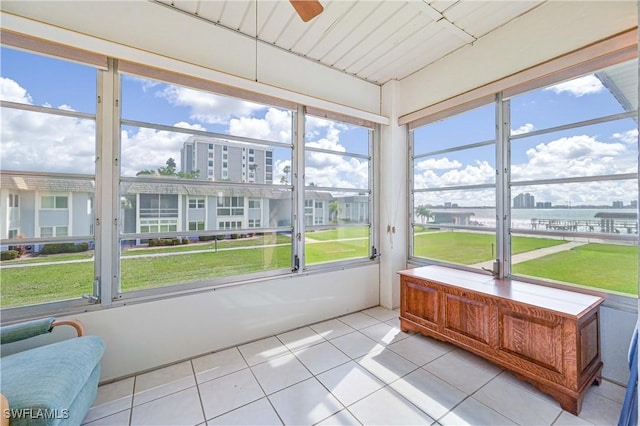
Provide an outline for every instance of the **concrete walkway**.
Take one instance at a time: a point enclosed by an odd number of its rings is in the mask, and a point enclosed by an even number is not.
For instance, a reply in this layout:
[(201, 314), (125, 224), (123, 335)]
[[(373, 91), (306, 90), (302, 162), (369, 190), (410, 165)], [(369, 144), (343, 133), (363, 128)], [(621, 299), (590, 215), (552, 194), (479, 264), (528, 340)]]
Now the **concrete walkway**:
[[(588, 243), (584, 242), (569, 242), (562, 244), (518, 254), (512, 256), (512, 264), (519, 263), (556, 253), (569, 250)], [(492, 269), (493, 260), (479, 263), (470, 266), (480, 268)]]

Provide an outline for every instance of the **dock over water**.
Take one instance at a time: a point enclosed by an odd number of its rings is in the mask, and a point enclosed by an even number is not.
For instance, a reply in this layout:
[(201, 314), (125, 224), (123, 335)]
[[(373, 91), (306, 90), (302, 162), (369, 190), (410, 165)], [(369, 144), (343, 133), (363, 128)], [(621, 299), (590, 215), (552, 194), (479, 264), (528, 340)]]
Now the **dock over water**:
[(603, 212), (598, 212), (593, 219), (547, 219), (531, 218), (531, 229), (579, 232), (619, 233), (632, 234), (637, 234), (638, 230), (637, 213)]

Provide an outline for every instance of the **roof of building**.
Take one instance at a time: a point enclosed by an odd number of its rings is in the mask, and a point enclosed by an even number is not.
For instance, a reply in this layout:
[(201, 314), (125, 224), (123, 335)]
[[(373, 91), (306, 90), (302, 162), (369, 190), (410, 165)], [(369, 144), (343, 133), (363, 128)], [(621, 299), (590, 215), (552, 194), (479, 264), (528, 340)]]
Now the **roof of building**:
[[(239, 196), (253, 198), (286, 199), (292, 196), (291, 188), (285, 187), (279, 188), (271, 186), (251, 185), (253, 186), (230, 185), (219, 182), (199, 182), (191, 184), (187, 181), (174, 178), (159, 177), (155, 178), (144, 176), (144, 181), (136, 182), (127, 181), (121, 184), (122, 194), (135, 194), (139, 193), (158, 194), (178, 194), (196, 196)], [(68, 192), (95, 192), (95, 181), (84, 176), (80, 177), (67, 176), (39, 175), (23, 173), (14, 173), (1, 172), (0, 177), (0, 187), (15, 191)], [(330, 192), (324, 191), (312, 191), (306, 190), (307, 197), (316, 200), (329, 200), (334, 198)]]
[(36, 175), (30, 175), (22, 174), (18, 175), (8, 174), (4, 171), (0, 176), (0, 187), (16, 191), (31, 191), (54, 192), (95, 192), (95, 181), (91, 179), (81, 178), (63, 177)]

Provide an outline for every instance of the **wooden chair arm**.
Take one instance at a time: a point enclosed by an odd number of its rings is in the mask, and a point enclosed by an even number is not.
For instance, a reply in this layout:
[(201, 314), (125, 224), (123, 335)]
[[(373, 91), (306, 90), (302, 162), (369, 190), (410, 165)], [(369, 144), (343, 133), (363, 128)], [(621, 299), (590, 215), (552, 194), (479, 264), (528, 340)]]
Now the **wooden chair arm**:
[(72, 327), (76, 330), (78, 338), (79, 337), (84, 335), (84, 328), (81, 322), (77, 320), (57, 320), (52, 324), (52, 328), (56, 328), (55, 327), (67, 325)]

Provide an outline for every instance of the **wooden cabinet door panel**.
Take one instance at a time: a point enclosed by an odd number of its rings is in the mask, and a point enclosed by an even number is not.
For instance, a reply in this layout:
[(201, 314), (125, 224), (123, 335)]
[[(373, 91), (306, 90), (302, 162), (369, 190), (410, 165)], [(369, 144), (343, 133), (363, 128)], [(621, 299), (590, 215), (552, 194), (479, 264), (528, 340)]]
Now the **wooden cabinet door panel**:
[(501, 330), (500, 349), (555, 372), (562, 373), (563, 368), (562, 359), (563, 354), (562, 319), (552, 320), (537, 318), (510, 311), (500, 311), (500, 318), (502, 325)]
[(487, 345), (490, 343), (490, 331), (489, 327), (490, 311), (490, 306), (487, 301), (480, 298), (473, 298), (464, 293), (455, 294), (449, 293), (444, 293), (443, 313), (444, 317), (444, 328), (446, 332), (460, 334)]
[(599, 335), (599, 325), (597, 311), (583, 324), (579, 331), (579, 338), (578, 347), (580, 350), (580, 356), (578, 360), (578, 373), (582, 373), (595, 362), (600, 360), (599, 346), (600, 348)]
[(402, 287), (403, 292), (402, 297), (402, 305), (403, 316), (410, 320), (434, 329), (438, 329), (438, 291), (434, 288), (429, 287), (424, 283), (414, 282), (407, 280)]

